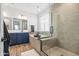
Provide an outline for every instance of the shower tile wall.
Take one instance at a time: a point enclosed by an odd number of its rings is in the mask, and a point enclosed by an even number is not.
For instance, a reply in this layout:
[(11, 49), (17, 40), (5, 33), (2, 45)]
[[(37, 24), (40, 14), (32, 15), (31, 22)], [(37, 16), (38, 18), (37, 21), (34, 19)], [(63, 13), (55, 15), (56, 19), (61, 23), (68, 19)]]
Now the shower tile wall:
[(54, 37), (55, 35), (58, 39), (60, 44), (59, 43), (60, 47), (64, 48), (68, 50), (79, 54), (79, 4), (70, 4), (66, 3), (64, 4), (55, 4), (54, 9), (52, 9), (53, 14), (53, 18), (54, 32)]

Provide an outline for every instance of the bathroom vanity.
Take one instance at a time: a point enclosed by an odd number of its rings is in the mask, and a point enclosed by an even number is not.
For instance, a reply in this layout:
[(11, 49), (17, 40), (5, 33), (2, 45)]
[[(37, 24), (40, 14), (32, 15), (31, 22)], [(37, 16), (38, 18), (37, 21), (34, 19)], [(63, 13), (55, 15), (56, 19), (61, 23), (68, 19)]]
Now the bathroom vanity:
[(15, 33), (9, 33), (10, 37), (10, 45), (16, 45), (25, 43), (29, 43), (29, 33), (27, 32), (17, 32)]

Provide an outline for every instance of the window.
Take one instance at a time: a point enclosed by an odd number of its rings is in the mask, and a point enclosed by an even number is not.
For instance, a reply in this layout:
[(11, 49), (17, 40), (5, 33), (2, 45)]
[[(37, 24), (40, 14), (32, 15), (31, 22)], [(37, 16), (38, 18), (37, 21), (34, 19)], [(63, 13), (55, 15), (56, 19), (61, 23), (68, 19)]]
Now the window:
[(40, 16), (39, 21), (40, 26), (39, 24), (39, 30), (41, 38), (48, 37), (50, 36), (50, 22), (49, 13), (50, 12), (46, 13)]
[(49, 27), (50, 29), (49, 20), (49, 13), (46, 13), (48, 14), (43, 14), (45, 15), (41, 16), (39, 22), (40, 20), (40, 26), (39, 30), (42, 31), (50, 31)]

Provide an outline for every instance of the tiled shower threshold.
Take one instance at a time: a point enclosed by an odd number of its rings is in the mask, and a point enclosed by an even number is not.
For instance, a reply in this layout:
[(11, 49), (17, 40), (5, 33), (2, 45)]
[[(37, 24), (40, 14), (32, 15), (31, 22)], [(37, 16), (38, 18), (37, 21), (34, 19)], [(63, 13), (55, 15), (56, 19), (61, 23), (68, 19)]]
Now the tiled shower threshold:
[(78, 56), (78, 54), (73, 53), (69, 51), (59, 47), (55, 46), (55, 47), (47, 49), (48, 50), (44, 50), (44, 54), (45, 53), (49, 56)]

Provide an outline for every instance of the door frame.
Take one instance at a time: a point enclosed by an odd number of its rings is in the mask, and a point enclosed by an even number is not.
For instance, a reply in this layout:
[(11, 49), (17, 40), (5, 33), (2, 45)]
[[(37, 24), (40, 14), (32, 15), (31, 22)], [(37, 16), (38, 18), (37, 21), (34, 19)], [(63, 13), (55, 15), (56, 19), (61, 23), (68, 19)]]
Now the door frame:
[(4, 34), (3, 31), (3, 27), (4, 29), (3, 24), (3, 20), (4, 16), (3, 18), (3, 11), (2, 13), (3, 8), (3, 4), (1, 2), (0, 5), (0, 55), (3, 56), (4, 54), (3, 50), (4, 52), (4, 48), (3, 43), (5, 43), (1, 41), (1, 38), (5, 37), (2, 35)]

